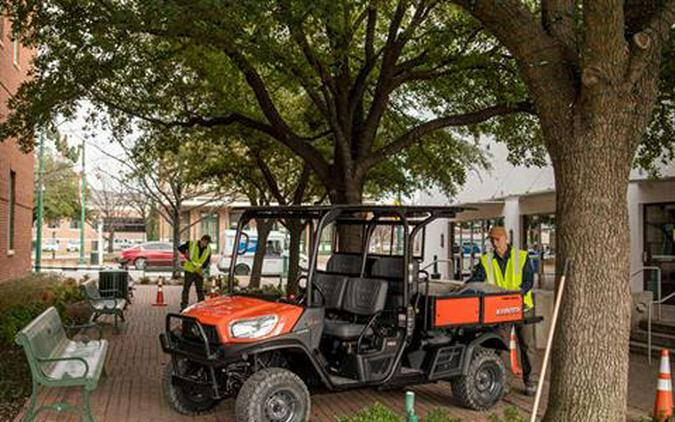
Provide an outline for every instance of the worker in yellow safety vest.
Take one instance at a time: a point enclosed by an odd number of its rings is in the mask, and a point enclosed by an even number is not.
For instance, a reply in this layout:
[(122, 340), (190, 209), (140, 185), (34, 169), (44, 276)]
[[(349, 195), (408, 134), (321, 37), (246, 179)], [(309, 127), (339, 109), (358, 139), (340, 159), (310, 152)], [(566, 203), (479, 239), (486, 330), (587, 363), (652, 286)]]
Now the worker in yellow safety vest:
[(181, 311), (187, 307), (188, 303), (190, 286), (194, 283), (198, 299), (198, 301), (203, 301), (205, 296), (203, 288), (204, 280), (204, 272), (208, 271), (210, 263), (211, 253), (210, 245), (211, 239), (209, 235), (203, 235), (199, 241), (187, 241), (178, 248), (185, 258), (183, 265), (185, 275), (182, 293), (181, 304)]
[[(469, 282), (484, 282), (496, 285), (504, 289), (520, 291), (523, 295), (525, 318), (534, 318), (534, 304), (532, 294), (532, 290), (534, 279), (533, 269), (526, 251), (514, 249), (509, 243), (507, 232), (503, 226), (493, 226), (489, 232), (489, 239), (494, 251), (486, 253), (482, 256), (479, 264), (475, 267)], [(528, 324), (515, 326), (519, 346), (526, 394), (533, 396), (536, 392), (538, 379), (534, 335), (534, 325)], [(511, 327), (505, 325), (501, 333), (508, 343)]]

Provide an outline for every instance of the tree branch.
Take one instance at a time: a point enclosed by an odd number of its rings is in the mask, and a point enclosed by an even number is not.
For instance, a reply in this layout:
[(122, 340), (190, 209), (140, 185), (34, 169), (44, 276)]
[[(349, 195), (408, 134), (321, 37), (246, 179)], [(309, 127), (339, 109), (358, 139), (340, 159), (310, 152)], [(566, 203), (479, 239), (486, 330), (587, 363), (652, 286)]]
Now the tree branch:
[(576, 0), (542, 0), (542, 23), (545, 30), (565, 47), (567, 59), (574, 63), (578, 62), (578, 52), (576, 28), (575, 15), (575, 10)]
[(453, 126), (463, 126), (481, 123), (494, 117), (523, 112), (533, 113), (533, 109), (531, 103), (527, 102), (522, 102), (514, 106), (500, 105), (490, 107), (479, 111), (456, 115), (441, 117), (423, 123), (408, 131), (389, 144), (376, 151), (362, 161), (357, 171), (363, 176), (372, 167), (405, 149), (424, 136), (437, 130)]

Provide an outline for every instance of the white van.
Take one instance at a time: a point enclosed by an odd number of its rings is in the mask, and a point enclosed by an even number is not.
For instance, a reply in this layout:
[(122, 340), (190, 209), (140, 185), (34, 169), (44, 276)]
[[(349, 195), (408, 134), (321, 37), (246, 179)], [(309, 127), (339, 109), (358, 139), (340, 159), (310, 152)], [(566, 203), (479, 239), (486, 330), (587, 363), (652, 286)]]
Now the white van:
[[(268, 236), (266, 254), (263, 261), (262, 275), (269, 276), (277, 276), (283, 273), (283, 260), (288, 258), (289, 253), (287, 249), (287, 234), (280, 231), (271, 231)], [(254, 257), (257, 246), (258, 235), (256, 230), (247, 230), (242, 232), (239, 249), (242, 250), (246, 247), (245, 253), (238, 255), (235, 268), (235, 275), (249, 275), (253, 267)], [(227, 273), (229, 270), (234, 242), (237, 230), (231, 229), (223, 232), (223, 246), (221, 252), (221, 257), (217, 266), (220, 271)], [(307, 258), (301, 254), (300, 261), (300, 267), (306, 267)]]

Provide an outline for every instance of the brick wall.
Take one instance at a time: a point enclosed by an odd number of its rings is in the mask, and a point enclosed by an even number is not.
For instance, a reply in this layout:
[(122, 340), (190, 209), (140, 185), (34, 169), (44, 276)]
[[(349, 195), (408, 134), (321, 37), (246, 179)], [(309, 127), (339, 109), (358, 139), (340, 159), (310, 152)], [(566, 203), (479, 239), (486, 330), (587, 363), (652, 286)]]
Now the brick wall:
[[(26, 275), (31, 269), (32, 236), (31, 231), (33, 202), (34, 160), (32, 152), (26, 153), (21, 152), (13, 140), (7, 139), (0, 143), (0, 282), (8, 279)], [(10, 38), (11, 30), (9, 21), (4, 18), (0, 19), (4, 19), (0, 36), (0, 119), (4, 119), (8, 112), (7, 101), (25, 78), (33, 55), (32, 51), (19, 46), (18, 57), (14, 54), (16, 45)], [(16, 197), (14, 228), (14, 250), (8, 250), (9, 243), (8, 232), (10, 171), (16, 172)]]

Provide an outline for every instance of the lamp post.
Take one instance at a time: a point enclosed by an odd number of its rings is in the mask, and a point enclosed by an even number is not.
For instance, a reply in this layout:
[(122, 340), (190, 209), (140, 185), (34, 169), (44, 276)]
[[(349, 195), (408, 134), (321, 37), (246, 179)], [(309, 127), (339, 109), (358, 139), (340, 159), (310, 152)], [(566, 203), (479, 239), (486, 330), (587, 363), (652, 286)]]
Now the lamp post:
[(85, 265), (84, 250), (84, 240), (85, 218), (85, 190), (86, 186), (85, 177), (85, 141), (86, 140), (82, 139), (81, 152), (82, 165), (81, 174), (81, 210), (80, 233), (80, 250), (79, 265)]
[(40, 273), (41, 267), (42, 237), (43, 213), (43, 194), (44, 172), (44, 135), (40, 131), (39, 138), (39, 148), (38, 157), (39, 165), (38, 176), (37, 197), (36, 234), (35, 257), (35, 271)]

